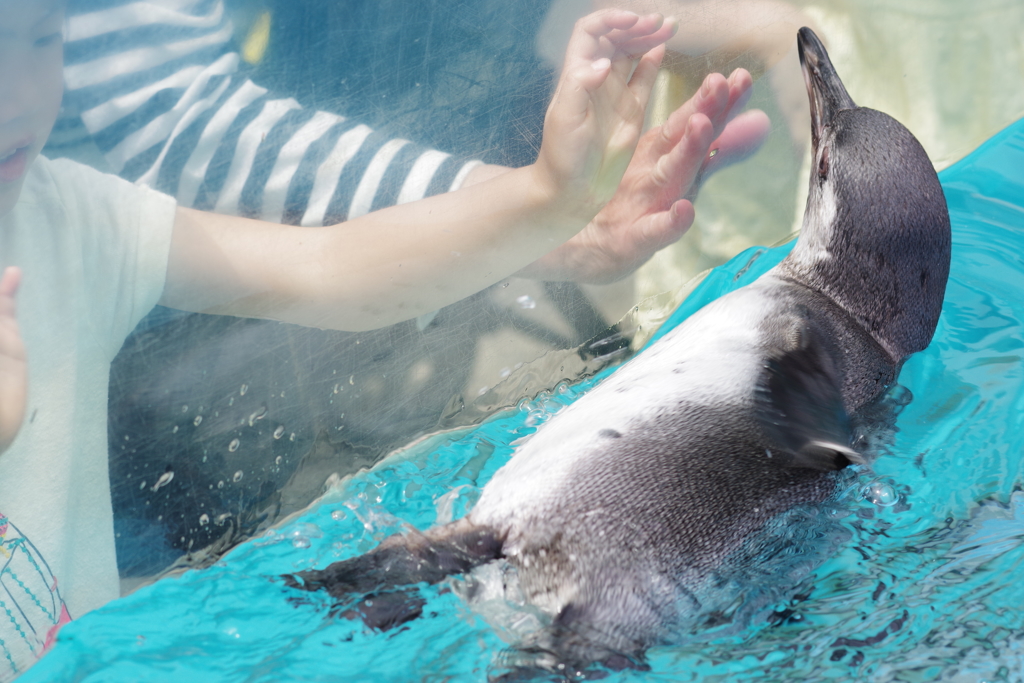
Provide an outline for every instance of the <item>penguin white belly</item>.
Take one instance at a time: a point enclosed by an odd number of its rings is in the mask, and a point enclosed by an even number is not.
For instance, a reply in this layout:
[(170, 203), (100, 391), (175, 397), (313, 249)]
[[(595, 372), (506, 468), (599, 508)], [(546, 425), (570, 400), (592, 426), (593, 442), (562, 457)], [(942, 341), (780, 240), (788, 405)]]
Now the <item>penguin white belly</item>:
[(761, 322), (779, 304), (761, 280), (709, 304), (558, 415), (517, 451), (513, 459), (496, 473), (471, 513), (473, 522), (508, 531), (512, 543), (523, 522), (544, 517), (564, 496), (568, 478), (580, 462), (593, 462), (615, 440), (657, 422), (684, 402), (749, 410), (752, 403), (756, 377), (763, 363)]

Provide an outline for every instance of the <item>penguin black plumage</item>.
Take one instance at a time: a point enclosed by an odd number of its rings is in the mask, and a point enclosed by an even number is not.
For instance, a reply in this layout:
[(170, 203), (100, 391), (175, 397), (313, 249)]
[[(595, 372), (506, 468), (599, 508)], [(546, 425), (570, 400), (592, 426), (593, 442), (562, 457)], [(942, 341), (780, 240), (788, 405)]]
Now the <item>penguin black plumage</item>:
[[(523, 596), (550, 617), (550, 624), (521, 646), (535, 670), (579, 669), (593, 662), (642, 667), (645, 649), (666, 642), (696, 614), (706, 614), (716, 594), (710, 577), (756, 533), (799, 504), (824, 502), (836, 493), (837, 471), (862, 458), (853, 448), (850, 422), (894, 383), (905, 358), (929, 344), (938, 320), (950, 263), (950, 222), (941, 187), (926, 153), (908, 130), (886, 114), (854, 105), (813, 31), (803, 27), (797, 37), (811, 104), (813, 164), (802, 233), (789, 257), (754, 283), (712, 302), (543, 426), (485, 486), (478, 502), (464, 519), (420, 533), (389, 538), (369, 554), (285, 578), (290, 585), (308, 590), (324, 589), (341, 600), (443, 578), (501, 558), (516, 568)], [(419, 603), (400, 592), (397, 600), (378, 601), (386, 613), (363, 613), (369, 621), (383, 627), (417, 615)]]

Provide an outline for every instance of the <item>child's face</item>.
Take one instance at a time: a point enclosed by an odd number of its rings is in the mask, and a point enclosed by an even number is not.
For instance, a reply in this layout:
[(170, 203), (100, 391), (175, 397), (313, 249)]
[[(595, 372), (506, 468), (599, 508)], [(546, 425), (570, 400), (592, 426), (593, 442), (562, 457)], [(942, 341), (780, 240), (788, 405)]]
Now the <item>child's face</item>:
[(64, 0), (0, 0), (0, 85), (0, 218), (10, 212), (18, 199), (28, 167), (42, 149), (57, 117), (62, 95)]

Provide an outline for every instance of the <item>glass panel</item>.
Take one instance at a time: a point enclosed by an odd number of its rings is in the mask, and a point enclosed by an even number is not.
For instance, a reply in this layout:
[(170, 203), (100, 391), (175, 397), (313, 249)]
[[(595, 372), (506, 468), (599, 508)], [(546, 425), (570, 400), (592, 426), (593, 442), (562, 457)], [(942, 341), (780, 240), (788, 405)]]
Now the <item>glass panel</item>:
[[(495, 410), (623, 359), (670, 313), (700, 273), (752, 245), (781, 242), (799, 226), (807, 167), (807, 102), (796, 60), (794, 30), (804, 23), (818, 28), (855, 100), (895, 114), (915, 132), (940, 166), (949, 164), (1024, 111), (1020, 4), (991, 1), (967, 9), (955, 2), (797, 3), (714, 0), (688, 3), (637, 3), (680, 14), (683, 23), (654, 94), (650, 117), (654, 124), (695, 91), (707, 73), (745, 67), (756, 77), (750, 106), (764, 110), (775, 125), (757, 156), (708, 178), (697, 204), (697, 221), (685, 236), (630, 277), (613, 284), (544, 283), (514, 277), (432, 314), (368, 333), (324, 331), (270, 322), (155, 309), (130, 336), (112, 366), (109, 399), (110, 476), (119, 568), (126, 587), (148, 580), (172, 566), (204, 565), (241, 540), (309, 504), (330, 481), (377, 462), (390, 451), (432, 431), (474, 423)], [(575, 0), (497, 2), (282, 0), (187, 0), (132, 4), (115, 0), (69, 0), (65, 104), (45, 154), (70, 157), (173, 195), (182, 205), (314, 227), (415, 196), (408, 172), (416, 162), (436, 172), (420, 183), (418, 194), (441, 192), (456, 183), (465, 161), (520, 166), (533, 161), (570, 24), (593, 5)]]

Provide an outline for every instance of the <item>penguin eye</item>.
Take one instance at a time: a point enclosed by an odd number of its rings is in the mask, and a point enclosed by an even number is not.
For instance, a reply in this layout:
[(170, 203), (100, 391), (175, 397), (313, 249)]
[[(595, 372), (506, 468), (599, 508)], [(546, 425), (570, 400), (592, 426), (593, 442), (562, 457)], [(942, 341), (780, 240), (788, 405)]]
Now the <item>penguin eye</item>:
[(822, 151), (818, 164), (818, 175), (820, 180), (823, 181), (827, 179), (829, 171), (829, 151), (827, 146)]

